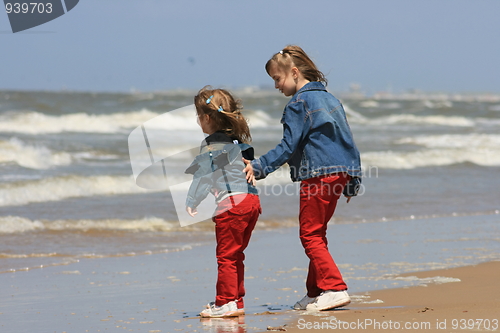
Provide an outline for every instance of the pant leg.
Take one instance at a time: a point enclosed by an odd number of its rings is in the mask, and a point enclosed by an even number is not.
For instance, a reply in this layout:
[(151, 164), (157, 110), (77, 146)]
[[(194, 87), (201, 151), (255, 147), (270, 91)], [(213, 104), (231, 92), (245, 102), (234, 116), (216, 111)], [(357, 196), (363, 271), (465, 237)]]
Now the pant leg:
[(242, 298), (245, 292), (243, 283), (244, 273), (244, 267), (243, 263), (244, 257), (243, 251), (247, 246), (252, 232), (260, 212), (260, 206), (258, 206), (259, 212), (252, 214), (256, 200), (251, 198), (255, 195), (243, 194), (239, 196), (247, 196), (242, 200), (234, 200), (239, 203), (233, 208), (230, 197), (219, 204), (218, 209), (219, 213), (214, 216), (217, 243), (216, 252), (218, 267), (218, 275), (216, 287), (216, 305), (220, 306), (229, 302)]
[(262, 212), (258, 195), (248, 195), (245, 200), (249, 199), (247, 205), (251, 206), (251, 209), (246, 216), (248, 220), (248, 224), (244, 231), (243, 238), (243, 242), (240, 250), (239, 255), (237, 262), (238, 282), (238, 301), (237, 305), (239, 309), (244, 308), (244, 303), (243, 298), (246, 292), (244, 285), (244, 274), (245, 268), (244, 263), (245, 255), (243, 251), (247, 248), (253, 231), (259, 216)]
[(325, 290), (344, 290), (348, 287), (343, 280), (341, 274), (330, 253), (327, 246), (328, 242), (326, 236), (327, 228), (327, 224), (333, 215), (338, 200), (347, 181), (347, 175), (341, 174), (335, 174), (306, 180), (301, 183), (299, 220), (300, 224), (300, 239), (306, 253), (310, 260), (308, 275), (306, 282), (306, 286), (309, 297), (315, 297)]

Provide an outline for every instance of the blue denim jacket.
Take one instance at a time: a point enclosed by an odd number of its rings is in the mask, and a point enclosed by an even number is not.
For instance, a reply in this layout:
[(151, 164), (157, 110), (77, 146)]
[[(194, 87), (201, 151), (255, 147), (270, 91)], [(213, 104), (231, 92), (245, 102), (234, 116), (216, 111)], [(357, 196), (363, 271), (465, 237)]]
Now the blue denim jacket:
[(247, 183), (246, 176), (243, 170), (245, 166), (242, 160), (242, 155), (247, 159), (253, 159), (253, 149), (250, 145), (241, 143), (238, 144), (225, 142), (210, 142), (209, 137), (205, 140), (209, 143), (201, 146), (200, 153), (184, 173), (193, 174), (193, 180), (190, 186), (186, 202), (186, 207), (196, 208), (207, 196), (210, 192), (218, 198), (232, 194), (244, 193), (257, 194), (257, 189), (252, 185)]
[(321, 82), (309, 82), (300, 89), (292, 98), (285, 107), (281, 121), (283, 125), (283, 138), (277, 146), (261, 157), (251, 162), (256, 178), (261, 180), (287, 162), (289, 164), (292, 181), (299, 181), (333, 173), (347, 173), (352, 177), (361, 177), (361, 171), (360, 154), (354, 142), (352, 134), (346, 118), (345, 112), (340, 101), (327, 91)]

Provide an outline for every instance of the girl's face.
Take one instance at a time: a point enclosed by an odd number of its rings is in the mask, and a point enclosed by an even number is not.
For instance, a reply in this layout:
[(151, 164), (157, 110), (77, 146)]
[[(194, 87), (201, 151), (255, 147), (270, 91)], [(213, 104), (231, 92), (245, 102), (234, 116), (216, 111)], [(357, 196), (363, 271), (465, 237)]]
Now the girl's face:
[(213, 134), (210, 118), (210, 116), (202, 112), (197, 112), (197, 122), (200, 126), (203, 132), (203, 133), (210, 134), (208, 135)]
[(297, 70), (295, 67), (288, 70), (284, 70), (279, 67), (276, 63), (272, 63), (269, 67), (269, 76), (274, 80), (275, 84), (275, 88), (288, 97), (294, 95), (298, 91), (296, 81), (294, 78), (294, 73), (293, 69)]

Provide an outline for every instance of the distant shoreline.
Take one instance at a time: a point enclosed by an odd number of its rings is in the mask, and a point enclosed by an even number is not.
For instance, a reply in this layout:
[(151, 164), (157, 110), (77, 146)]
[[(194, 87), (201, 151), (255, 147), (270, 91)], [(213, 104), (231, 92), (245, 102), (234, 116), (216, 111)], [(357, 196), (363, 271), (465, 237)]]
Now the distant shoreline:
[[(331, 90), (332, 93), (341, 99), (352, 100), (368, 100), (383, 101), (387, 100), (396, 101), (439, 101), (462, 102), (483, 102), (496, 103), (500, 102), (500, 92), (452, 92), (434, 91), (412, 90), (397, 93), (385, 91), (381, 91), (371, 94), (366, 93), (363, 91), (354, 89), (349, 91), (341, 91)], [(154, 95), (181, 95), (190, 96), (196, 94), (197, 89), (183, 88), (164, 90), (143, 91), (132, 88), (128, 91), (103, 91), (75, 90), (62, 88), (58, 90), (30, 89), (0, 89), (0, 99), (2, 94), (27, 93), (38, 93), (57, 94), (61, 93), (78, 94), (131, 95), (138, 96), (145, 95), (149, 96)], [(224, 87), (234, 92), (237, 96), (242, 97), (251, 96), (255, 94), (269, 96), (274, 96), (286, 99), (281, 94), (271, 87), (247, 86), (249, 87)]]

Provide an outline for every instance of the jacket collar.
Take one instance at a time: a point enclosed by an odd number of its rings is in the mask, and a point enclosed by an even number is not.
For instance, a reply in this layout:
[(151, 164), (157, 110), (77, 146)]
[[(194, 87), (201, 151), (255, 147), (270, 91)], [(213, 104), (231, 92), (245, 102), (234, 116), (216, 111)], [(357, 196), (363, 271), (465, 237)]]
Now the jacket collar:
[(313, 81), (306, 84), (294, 95), (296, 95), (305, 91), (319, 90), (323, 91), (327, 91), (325, 86), (321, 82), (317, 81)]

